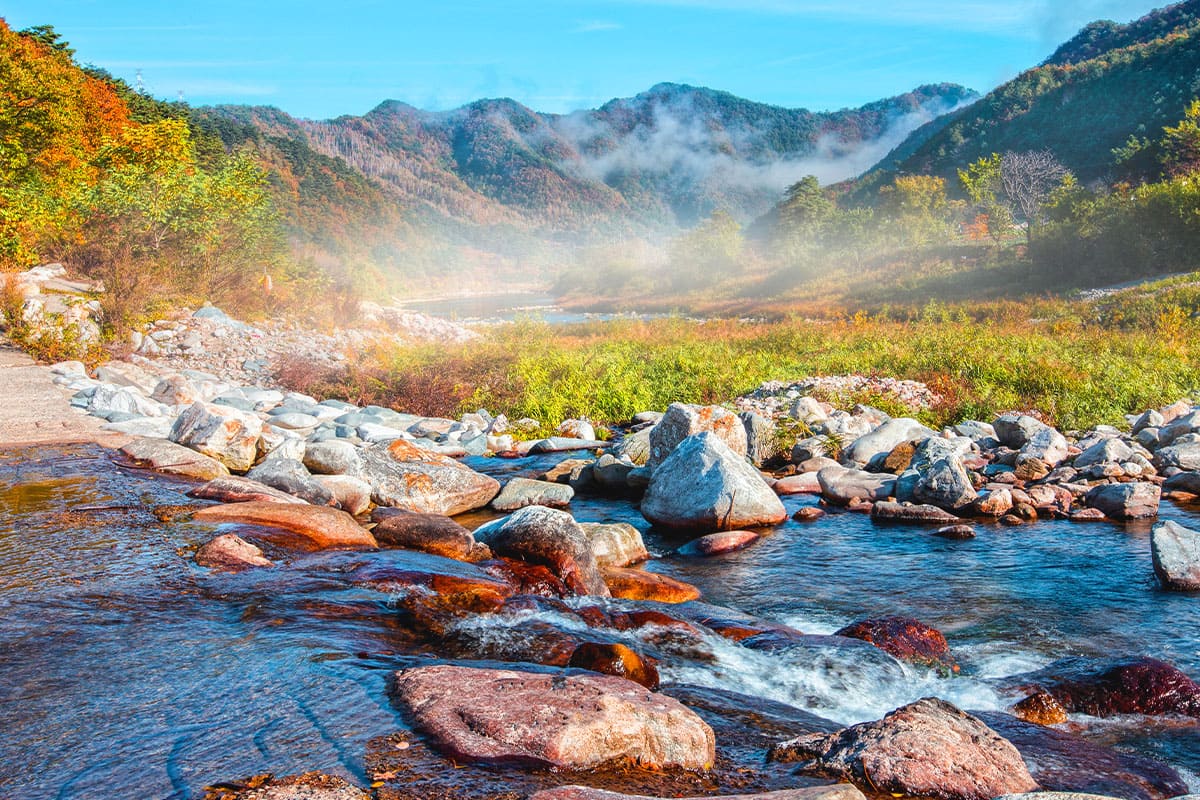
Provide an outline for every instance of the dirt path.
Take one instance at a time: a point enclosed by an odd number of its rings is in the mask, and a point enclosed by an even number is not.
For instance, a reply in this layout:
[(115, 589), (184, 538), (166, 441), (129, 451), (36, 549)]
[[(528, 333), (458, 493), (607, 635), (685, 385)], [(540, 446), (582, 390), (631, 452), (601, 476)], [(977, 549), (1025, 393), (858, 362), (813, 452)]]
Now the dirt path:
[(6, 342), (0, 339), (0, 447), (58, 443), (96, 443), (109, 447), (117, 447), (129, 440), (128, 436), (101, 430), (102, 420), (81, 414), (71, 408), (65, 392), (52, 382), (50, 373), (43, 367), (38, 367), (32, 359)]

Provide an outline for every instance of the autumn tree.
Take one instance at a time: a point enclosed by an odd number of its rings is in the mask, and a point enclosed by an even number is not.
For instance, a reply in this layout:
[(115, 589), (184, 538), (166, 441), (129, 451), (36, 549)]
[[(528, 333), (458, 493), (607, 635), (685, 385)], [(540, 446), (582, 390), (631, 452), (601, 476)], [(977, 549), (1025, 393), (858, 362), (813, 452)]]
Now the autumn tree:
[(880, 191), (883, 208), (897, 227), (900, 236), (907, 244), (916, 245), (940, 238), (944, 238), (947, 232), (950, 206), (946, 191), (945, 180), (939, 177), (924, 175), (898, 176), (891, 184)]
[(1167, 175), (1171, 177), (1176, 177), (1200, 171), (1200, 99), (1194, 99), (1186, 110), (1183, 119), (1176, 125), (1163, 128), (1163, 138), (1160, 143), (1161, 153), (1160, 157)]
[(996, 153), (983, 157), (957, 172), (960, 182), (974, 206), (976, 214), (975, 224), (981, 227), (997, 243), (1012, 229), (1014, 222), (1012, 214), (1008, 206), (1002, 202), (1001, 156)]

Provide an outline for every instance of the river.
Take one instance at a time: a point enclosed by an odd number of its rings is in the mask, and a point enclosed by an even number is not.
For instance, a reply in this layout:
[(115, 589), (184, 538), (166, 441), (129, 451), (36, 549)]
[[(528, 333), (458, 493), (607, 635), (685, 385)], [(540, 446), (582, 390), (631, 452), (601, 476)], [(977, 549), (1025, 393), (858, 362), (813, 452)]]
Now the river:
[[(190, 484), (115, 466), (108, 451), (91, 446), (10, 450), (0, 455), (0, 727), (0, 798), (195, 798), (212, 782), (269, 771), (281, 774), (324, 768), (367, 784), (363, 756), (368, 740), (405, 726), (387, 698), (386, 679), (393, 670), (437, 657), (398, 631), (386, 598), (341, 579), (346, 556), (287, 556), (288, 567), (216, 575), (194, 565), (190, 549), (212, 536), (211, 527), (169, 519)], [(955, 678), (877, 669), (869, 664), (839, 668), (713, 639), (703, 660), (676, 654), (659, 665), (665, 680), (720, 687), (795, 704), (842, 723), (875, 718), (903, 703), (934, 693), (971, 710), (1001, 709), (1013, 700), (999, 695), (990, 680), (1035, 668), (1067, 655), (1156, 656), (1200, 676), (1200, 600), (1158, 589), (1151, 569), (1147, 525), (1040, 523), (1015, 529), (981, 524), (976, 540), (948, 542), (919, 527), (880, 526), (858, 513), (832, 514), (812, 524), (788, 522), (745, 551), (709, 559), (669, 555), (680, 539), (651, 529), (629, 500), (579, 497), (570, 510), (582, 521), (626, 521), (638, 527), (659, 558), (649, 568), (698, 585), (707, 601), (787, 623), (809, 633), (825, 633), (870, 615), (901, 614), (916, 617), (944, 631), (963, 669)], [(1200, 732), (1196, 726), (1145, 727), (1143, 720), (1087, 722), (1088, 736), (1171, 763), (1195, 784), (1200, 768)], [(535, 473), (568, 454), (515, 460), (469, 459), (472, 467), (499, 476)], [(1196, 527), (1200, 515), (1163, 503), (1164, 516)], [(359, 559), (433, 559), (392, 551)], [(490, 626), (502, 637), (502, 621), (482, 616), (468, 624)], [(789, 513), (815, 499), (786, 498)]]

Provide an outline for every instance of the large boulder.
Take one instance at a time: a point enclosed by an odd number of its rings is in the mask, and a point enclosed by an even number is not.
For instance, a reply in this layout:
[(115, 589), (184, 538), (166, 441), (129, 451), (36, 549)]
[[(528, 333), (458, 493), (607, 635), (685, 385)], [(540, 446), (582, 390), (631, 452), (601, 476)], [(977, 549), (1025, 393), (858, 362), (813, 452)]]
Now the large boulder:
[(486, 506), (500, 490), (500, 484), (493, 478), (480, 474), (449, 457), (434, 453), (403, 440), (370, 445), (361, 449), (358, 476), (372, 486), (372, 501), (381, 506), (390, 506), (423, 513), (454, 515)]
[(262, 422), (255, 414), (240, 411), (229, 406), (197, 402), (187, 408), (176, 420), (170, 432), (169, 439), (218, 460), (231, 470), (243, 472), (250, 469), (257, 455), (259, 440), (262, 434)]
[(924, 440), (915, 450), (909, 467), (919, 473), (913, 488), (913, 499), (920, 503), (927, 503), (944, 509), (957, 511), (973, 503), (979, 496), (963, 463), (962, 456), (970, 446), (970, 440), (963, 437), (952, 439), (936, 437)]
[(1161, 491), (1156, 484), (1146, 482), (1103, 484), (1090, 489), (1085, 499), (1086, 506), (1100, 510), (1108, 517), (1119, 520), (1130, 520), (1147, 519), (1157, 517), (1160, 503)]
[(773, 420), (752, 411), (743, 411), (738, 414), (745, 430), (747, 442), (747, 456), (755, 466), (762, 467), (765, 463), (782, 454), (782, 445), (777, 428)]
[(609, 596), (609, 591), (601, 574), (588, 536), (569, 513), (540, 506), (528, 506), (515, 512), (505, 519), (476, 530), (476, 537), (491, 548), (496, 555), (519, 559), (549, 567), (574, 594)]
[(1159, 449), (1154, 453), (1153, 464), (1160, 469), (1173, 467), (1188, 471), (1200, 471), (1200, 441), (1186, 441), (1173, 444)]
[(680, 403), (673, 403), (652, 430), (649, 437), (650, 451), (646, 463), (653, 471), (667, 459), (680, 443), (692, 436), (702, 432), (708, 432), (728, 446), (729, 450), (744, 458), (748, 451), (746, 431), (738, 415), (719, 406), (699, 406)]
[(949, 800), (990, 800), (999, 795), (1032, 791), (1038, 788), (1016, 748), (976, 718), (939, 699), (926, 698), (891, 712), (879, 721), (858, 724), (833, 734), (808, 734), (775, 746), (771, 756), (778, 760), (805, 761), (805, 768), (875, 791)]
[(130, 459), (134, 464), (164, 473), (203, 480), (210, 480), (229, 475), (229, 470), (225, 465), (216, 459), (165, 439), (137, 438), (122, 446), (119, 451)]
[(1109, 437), (1101, 440), (1084, 449), (1074, 460), (1072, 464), (1076, 469), (1103, 464), (1118, 464), (1129, 461), (1135, 454), (1133, 448), (1117, 437)]
[(1034, 432), (1020, 449), (1016, 461), (1018, 466), (1027, 461), (1034, 460), (1040, 461), (1052, 468), (1066, 459), (1069, 453), (1067, 441), (1063, 435), (1050, 426), (1044, 426)]
[(678, 444), (670, 455), (655, 468), (641, 506), (642, 515), (655, 524), (674, 529), (729, 530), (781, 523), (787, 515), (782, 503), (757, 470), (713, 432), (703, 432), (689, 437)]
[(998, 417), (994, 420), (993, 427), (996, 436), (1002, 445), (1014, 450), (1019, 450), (1025, 446), (1035, 434), (1048, 426), (1043, 422), (1029, 415), (1011, 414), (1006, 414)]
[(412, 717), (417, 729), (427, 735), (438, 749), (455, 761), (512, 764), (575, 770), (629, 764), (649, 769), (682, 768), (696, 770), (710, 769), (715, 759), (715, 741), (712, 729), (690, 710), (672, 698), (653, 694), (634, 682), (608, 675), (544, 674), (442, 665), (409, 669), (396, 674), (394, 698)]
[(289, 458), (271, 456), (248, 471), (245, 477), (315, 505), (335, 505), (336, 501), (331, 491), (313, 477), (300, 461)]
[(1152, 533), (1151, 547), (1154, 570), (1162, 585), (1168, 589), (1187, 591), (1200, 591), (1200, 532), (1188, 529), (1172, 521), (1168, 521), (1155, 526)]
[(873, 473), (836, 466), (822, 468), (817, 474), (822, 496), (833, 504), (845, 505), (855, 500), (864, 501), (876, 501), (885, 500), (894, 494), (896, 485), (896, 476), (889, 474)]
[(345, 512), (325, 506), (295, 505), (272, 502), (242, 502), (208, 507), (195, 512), (193, 519), (201, 522), (236, 523), (277, 528), (305, 539), (312, 546), (318, 548), (376, 548), (376, 539)]
[(844, 460), (852, 461), (859, 465), (865, 465), (877, 456), (891, 452), (898, 445), (916, 440), (922, 440), (935, 436), (935, 432), (914, 419), (908, 418), (893, 418), (872, 431), (856, 439), (844, 452)]

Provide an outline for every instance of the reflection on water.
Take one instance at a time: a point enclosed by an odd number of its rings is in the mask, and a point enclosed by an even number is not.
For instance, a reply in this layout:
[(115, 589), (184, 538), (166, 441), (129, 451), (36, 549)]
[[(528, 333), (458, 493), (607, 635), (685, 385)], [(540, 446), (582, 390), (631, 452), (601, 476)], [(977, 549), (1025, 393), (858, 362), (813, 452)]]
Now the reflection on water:
[[(417, 645), (397, 621), (387, 595), (352, 583), (359, 557), (294, 557), (289, 567), (218, 576), (193, 566), (190, 551), (212, 533), (191, 523), (160, 523), (149, 508), (187, 503), (185, 484), (116, 468), (100, 448), (43, 449), (0, 454), (0, 672), (0, 798), (195, 797), (208, 782), (258, 773), (326, 769), (361, 781), (366, 740), (403, 726), (386, 695), (386, 675), (421, 658), (431, 646)], [(665, 556), (650, 568), (699, 585), (706, 600), (787, 622), (807, 632), (827, 632), (871, 614), (913, 615), (945, 631), (963, 667), (962, 676), (943, 681), (867, 660), (844, 664), (809, 654), (751, 652), (714, 637), (698, 661), (683, 651), (666, 656), (663, 676), (804, 704), (843, 721), (871, 716), (927, 693), (984, 708), (1005, 705), (985, 679), (1020, 672), (1066, 655), (1153, 655), (1200, 676), (1200, 604), (1195, 597), (1159, 591), (1151, 571), (1146, 527), (1049, 523), (1013, 529), (981, 525), (977, 540), (948, 542), (917, 528), (877, 526), (863, 514), (832, 515), (815, 524), (786, 523), (750, 549), (710, 560), (671, 556), (680, 538), (651, 529), (629, 501), (580, 497), (571, 509), (583, 521), (626, 521), (644, 531), (650, 550)], [(1092, 735), (1200, 773), (1200, 739), (1196, 728), (1104, 724)], [(520, 460), (470, 459), (471, 465), (497, 475), (534, 474), (571, 453)], [(430, 556), (362, 556), (375, 569), (432, 569)], [(1198, 517), (1164, 503), (1164, 515), (1196, 527)], [(788, 498), (789, 511), (812, 500)]]
[(533, 319), (552, 324), (566, 324), (608, 320), (627, 315), (570, 311), (559, 307), (555, 298), (547, 294), (534, 292), (514, 292), (516, 293), (476, 295), (409, 301), (402, 303), (405, 309), (464, 323), (484, 323), (511, 322), (521, 319)]

